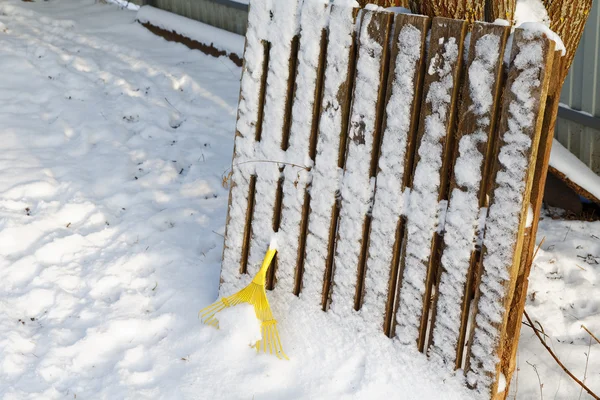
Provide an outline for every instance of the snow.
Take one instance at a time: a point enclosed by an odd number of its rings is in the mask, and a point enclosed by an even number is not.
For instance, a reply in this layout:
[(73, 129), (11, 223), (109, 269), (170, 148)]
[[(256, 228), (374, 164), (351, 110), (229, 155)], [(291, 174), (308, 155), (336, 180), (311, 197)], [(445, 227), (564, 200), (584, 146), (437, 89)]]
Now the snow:
[[(301, 19), (302, 29), (299, 49), (295, 91), (289, 140), (289, 147), (286, 153), (286, 163), (311, 167), (313, 163), (310, 157), (309, 150), (310, 141), (313, 131), (313, 115), (315, 111), (317, 84), (317, 75), (321, 51), (320, 47), (322, 32), (326, 28), (329, 15), (329, 8), (323, 0), (306, 0), (303, 4)], [(281, 221), (279, 232), (283, 244), (278, 254), (277, 285), (277, 290), (287, 294), (292, 293), (294, 288), (299, 251), (299, 240), (304, 206), (306, 199), (306, 192), (309, 181), (309, 174), (307, 170), (288, 165), (284, 169), (283, 199)], [(285, 295), (280, 298), (285, 299)]]
[[(223, 254), (223, 265), (221, 273), (221, 279), (223, 283), (221, 287), (222, 294), (226, 294), (240, 289), (246, 284), (250, 282), (251, 276), (240, 276), (241, 256), (239, 249), (243, 246), (246, 216), (248, 211), (248, 202), (251, 176), (255, 174), (254, 168), (256, 164), (251, 162), (255, 157), (255, 142), (259, 111), (259, 104), (263, 67), (265, 61), (263, 41), (268, 40), (268, 31), (269, 25), (264, 23), (269, 17), (270, 0), (258, 3), (249, 10), (248, 30), (244, 55), (246, 72), (242, 76), (240, 86), (240, 97), (237, 118), (234, 152), (235, 165), (232, 165), (230, 203), (228, 214), (228, 223)], [(272, 229), (265, 234), (272, 236)], [(258, 271), (258, 266), (254, 265), (254, 271)]]
[(240, 351), (246, 346), (253, 346), (258, 341), (262, 339), (261, 332), (261, 324), (257, 317), (253, 306), (249, 304), (242, 304), (235, 307), (226, 308), (218, 314), (219, 328), (223, 336), (231, 336), (232, 346)]
[(409, 23), (401, 29), (396, 39), (398, 46), (398, 55), (395, 61), (395, 77), (390, 98), (386, 107), (387, 113), (386, 127), (382, 139), (381, 152), (378, 165), (377, 183), (372, 214), (372, 218), (367, 265), (365, 276), (365, 291), (362, 313), (367, 323), (376, 326), (382, 325), (388, 298), (388, 286), (391, 270), (396, 233), (401, 216), (405, 213), (406, 204), (402, 186), (405, 173), (405, 162), (414, 96), (414, 78), (421, 55), (421, 31)]
[(555, 139), (553, 142), (549, 165), (564, 174), (567, 178), (581, 187), (600, 200), (600, 177), (587, 167), (586, 165), (570, 152)]
[(225, 31), (219, 31), (218, 35), (215, 35), (215, 30), (212, 26), (165, 11), (149, 6), (144, 6), (139, 9), (136, 19), (143, 23), (149, 23), (165, 30), (175, 32), (198, 42), (208, 44), (214, 44), (216, 38), (218, 38), (218, 48), (232, 54), (242, 55), (244, 50), (244, 42), (243, 37), (233, 33)]
[(518, 0), (516, 6), (514, 17), (514, 26), (518, 28), (524, 29), (544, 35), (556, 43), (555, 51), (561, 51), (563, 57), (566, 53), (566, 49), (562, 40), (559, 35), (554, 32), (550, 29), (550, 20), (546, 8), (541, 0)]
[(541, 0), (517, 0), (514, 16), (514, 25), (517, 27), (526, 22), (539, 22), (548, 27), (550, 26), (550, 20), (546, 8)]
[[(464, 387), (462, 376), (436, 367), (424, 355), (372, 331), (359, 331), (354, 323), (320, 311), (320, 306), (292, 296), (288, 304), (279, 303), (274, 292), (268, 292), (289, 362), (252, 350), (248, 345), (256, 336), (256, 319), (250, 306), (233, 308), (220, 313), (220, 331), (199, 323), (196, 312), (217, 298), (228, 193), (221, 179), (231, 162), (241, 70), (227, 59), (216, 59), (156, 37), (135, 22), (135, 12), (89, 0), (57, 0), (49, 2), (4, 1), (0, 6), (1, 39), (0, 58), (0, 124), (2, 131), (0, 181), (0, 398), (10, 400), (82, 398), (119, 399), (308, 399), (358, 399), (387, 398), (467, 400), (478, 396)], [(527, 308), (532, 318), (542, 324), (559, 356), (577, 376), (584, 377), (586, 353), (590, 355), (586, 383), (599, 388), (597, 347), (579, 327), (583, 324), (598, 335), (600, 324), (597, 286), (600, 281), (598, 223), (543, 219), (538, 240), (547, 237), (533, 267)], [(523, 327), (516, 374), (510, 390), (519, 399), (540, 398), (537, 377), (527, 361), (537, 366), (546, 393), (563, 399), (579, 397), (579, 387), (564, 375), (527, 327)], [(331, 74), (326, 100), (334, 102), (341, 74)], [(329, 58), (331, 71), (345, 71), (343, 50)], [(323, 151), (319, 156), (333, 161), (322, 173), (337, 174), (337, 149), (333, 155)], [(326, 123), (337, 127), (341, 117), (336, 109), (330, 109)], [(340, 29), (336, 38), (347, 45), (349, 33)], [(347, 13), (345, 19), (331, 19), (335, 26), (349, 26)], [(324, 191), (335, 198), (335, 190), (321, 182)], [(210, 34), (217, 42), (222, 31), (215, 30)], [(335, 140), (334, 133), (319, 140)]]
[(377, 118), (376, 118), (380, 84), (382, 80), (379, 73), (384, 59), (384, 48), (375, 40), (371, 39), (371, 29), (386, 29), (377, 25), (381, 20), (372, 20), (377, 15), (373, 12), (364, 11), (359, 39), (360, 44), (356, 66), (356, 74), (354, 92), (361, 95), (353, 97), (348, 138), (346, 161), (341, 190), (341, 209), (338, 227), (339, 235), (336, 244), (336, 248), (331, 307), (331, 311), (340, 316), (346, 316), (354, 310), (354, 303), (357, 281), (357, 270), (363, 245), (363, 233), (367, 215), (370, 212), (374, 186), (371, 176), (371, 162), (373, 155)]
[(320, 121), (315, 167), (312, 171), (310, 214), (306, 244), (305, 267), (303, 278), (303, 290), (300, 296), (320, 305), (326, 267), (333, 210), (336, 204), (342, 170), (338, 166), (340, 143), (340, 136), (343, 124), (343, 112), (338, 94), (346, 79), (355, 26), (352, 7), (338, 6), (331, 8), (329, 25), (330, 29), (329, 42), (337, 45), (328, 47), (322, 105), (322, 113)]
[(483, 230), (481, 220), (485, 220), (485, 215), (479, 208), (479, 195), (482, 179), (483, 164), (485, 155), (478, 149), (486, 149), (490, 127), (490, 118), (493, 113), (493, 93), (501, 49), (501, 37), (491, 34), (486, 34), (478, 39), (474, 47), (475, 52), (473, 61), (468, 67), (468, 81), (469, 93), (472, 103), (469, 107), (469, 117), (477, 121), (472, 131), (465, 131), (459, 142), (459, 154), (454, 165), (454, 176), (457, 187), (452, 190), (447, 213), (444, 239), (445, 247), (441, 260), (443, 272), (440, 282), (436, 324), (433, 333), (434, 345), (430, 352), (432, 356), (447, 364), (449, 368), (454, 368), (462, 319), (462, 309), (466, 282), (471, 263), (471, 257), (478, 237)]
[(425, 101), (431, 105), (431, 113), (425, 119), (423, 136), (418, 146), (418, 162), (416, 166), (408, 209), (406, 246), (404, 272), (400, 294), (400, 303), (397, 315), (398, 326), (396, 334), (400, 341), (406, 344), (414, 343), (419, 336), (419, 330), (423, 313), (423, 296), (433, 237), (438, 228), (439, 214), (438, 201), (443, 148), (442, 141), (447, 132), (446, 126), (451, 98), (452, 89), (454, 85), (453, 68), (459, 57), (459, 47), (455, 37), (450, 37), (441, 47), (440, 52), (430, 60), (428, 71), (430, 75), (437, 74), (438, 78), (430, 85), (428, 93), (424, 93)]
[[(253, 160), (283, 160), (286, 156), (281, 148), (283, 140), (286, 102), (293, 99), (287, 99), (288, 81), (290, 73), (290, 58), (292, 54), (292, 41), (299, 29), (299, 4), (295, 2), (291, 5), (280, 1), (274, 1), (266, 8), (273, 17), (268, 32), (268, 39), (271, 44), (269, 54), (269, 60), (265, 103), (261, 139), (256, 145)], [(277, 189), (281, 174), (279, 167), (276, 163), (269, 162), (255, 164), (256, 177), (256, 184), (255, 197), (261, 200), (256, 202), (253, 210), (252, 233), (248, 265), (248, 274), (253, 276), (258, 270), (274, 231), (273, 223)], [(266, 17), (261, 20), (261, 25), (270, 18)]]
[[(600, 222), (570, 221), (554, 220), (543, 213), (540, 222), (537, 238), (537, 246), (544, 239), (533, 264), (530, 276), (526, 310), (536, 326), (544, 331), (546, 342), (570, 371), (596, 393), (600, 391), (600, 346), (582, 329), (582, 325), (589, 329), (596, 337), (600, 337), (600, 299), (597, 292), (600, 279)], [(508, 398), (527, 399), (540, 398), (540, 389), (534, 365), (543, 385), (543, 398), (579, 399), (581, 387), (564, 373), (528, 326), (522, 324), (516, 370), (509, 389)], [(592, 399), (584, 391), (581, 399)]]

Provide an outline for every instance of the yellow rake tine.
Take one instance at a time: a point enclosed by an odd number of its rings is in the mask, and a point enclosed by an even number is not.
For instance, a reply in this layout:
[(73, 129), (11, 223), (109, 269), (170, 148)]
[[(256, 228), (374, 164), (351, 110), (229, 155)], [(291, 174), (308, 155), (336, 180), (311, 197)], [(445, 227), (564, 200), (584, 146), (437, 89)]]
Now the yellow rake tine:
[[(274, 340), (272, 329), (272, 325), (271, 325), (267, 327), (268, 333), (268, 342), (270, 354), (273, 354), (274, 347), (273, 338)], [(275, 351), (276, 353), (276, 348)]]
[(281, 345), (281, 340), (277, 329), (275, 327), (275, 331), (278, 345), (281, 353), (285, 359), (289, 360), (289, 359), (283, 350), (282, 343)]

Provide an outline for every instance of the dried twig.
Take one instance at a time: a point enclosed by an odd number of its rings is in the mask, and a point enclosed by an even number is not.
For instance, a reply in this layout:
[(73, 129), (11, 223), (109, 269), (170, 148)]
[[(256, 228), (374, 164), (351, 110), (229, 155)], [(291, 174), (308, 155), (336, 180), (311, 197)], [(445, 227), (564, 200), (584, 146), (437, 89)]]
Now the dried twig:
[[(558, 358), (552, 350), (545, 342), (537, 330), (534, 330), (535, 335), (536, 335), (542, 344), (554, 359), (556, 362), (563, 370), (566, 373), (586, 391), (590, 396), (596, 400), (600, 400), (600, 397), (596, 394), (582, 382), (570, 372)], [(530, 325), (533, 326), (534, 324), (526, 311), (523, 312)]]
[(589, 330), (585, 325), (581, 325), (581, 329), (582, 327), (594, 340), (600, 344), (600, 340), (590, 331)]
[[(585, 382), (587, 378), (587, 373), (589, 362), (589, 357), (591, 350), (591, 348), (592, 338), (589, 339), (588, 351), (586, 355), (586, 361), (584, 373), (584, 377), (583, 382)], [(580, 400), (583, 392), (583, 388), (581, 388), (579, 398)]]
[(534, 370), (537, 376), (539, 384), (540, 390), (540, 399), (543, 400), (543, 384), (542, 384), (540, 376), (537, 369), (536, 365), (526, 361), (527, 364), (531, 366)]

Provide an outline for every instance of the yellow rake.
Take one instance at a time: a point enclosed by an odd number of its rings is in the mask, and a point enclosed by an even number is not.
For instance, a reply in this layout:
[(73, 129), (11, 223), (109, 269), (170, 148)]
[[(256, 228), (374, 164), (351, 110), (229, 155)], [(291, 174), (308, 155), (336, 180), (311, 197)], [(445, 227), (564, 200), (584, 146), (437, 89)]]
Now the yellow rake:
[(261, 328), (262, 340), (258, 340), (254, 346), (258, 352), (262, 346), (263, 352), (267, 353), (267, 348), (271, 354), (275, 354), (279, 358), (289, 359), (283, 351), (279, 334), (277, 328), (277, 322), (273, 317), (266, 294), (265, 283), (266, 285), (266, 274), (275, 254), (277, 250), (270, 246), (267, 252), (260, 269), (248, 286), (233, 295), (221, 299), (199, 311), (199, 315), (203, 323), (210, 325), (218, 329), (219, 323), (216, 314), (226, 308), (232, 307), (242, 303), (247, 303), (253, 306), (256, 314), (257, 319), (261, 321)]

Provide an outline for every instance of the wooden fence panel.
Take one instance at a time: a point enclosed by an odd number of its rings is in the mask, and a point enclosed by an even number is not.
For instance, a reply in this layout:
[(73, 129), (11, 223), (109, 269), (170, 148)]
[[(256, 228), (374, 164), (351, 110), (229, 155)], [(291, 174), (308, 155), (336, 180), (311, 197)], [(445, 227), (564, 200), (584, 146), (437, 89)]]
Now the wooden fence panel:
[(254, 5), (249, 13), (248, 32), (246, 39), (244, 63), (242, 73), (232, 170), (231, 172), (229, 202), (221, 276), (221, 293), (228, 293), (243, 286), (246, 282), (242, 279), (247, 271), (247, 259), (249, 246), (256, 180), (253, 161), (255, 157), (256, 142), (261, 136), (266, 87), (267, 71), (269, 60), (269, 48), (270, 16), (272, 1), (267, 0)]
[(468, 354), (468, 383), (489, 396), (496, 395), (500, 376), (509, 372), (500, 370), (500, 358), (506, 341), (517, 339), (506, 337), (509, 309), (514, 293), (524, 242), (524, 237), (539, 143), (554, 52), (554, 42), (533, 32), (516, 29), (513, 41), (509, 74), (504, 90), (499, 135), (499, 154), (495, 163), (489, 210), (486, 226), (483, 250), (483, 270), (475, 301), (476, 309)]
[(448, 209), (446, 214), (440, 273), (434, 297), (431, 339), (434, 345), (429, 349), (430, 356), (438, 358), (452, 369), (461, 367), (463, 350), (472, 292), (473, 269), (477, 261), (475, 248), (479, 234), (480, 222), (486, 213), (487, 177), (493, 164), (496, 123), (502, 84), (504, 50), (510, 28), (491, 24), (477, 23), (472, 28), (468, 61), (465, 67), (465, 73), (456, 139), (457, 143), (453, 172), (450, 184)]
[(440, 205), (446, 197), (448, 182), (447, 171), (453, 148), (453, 127), (458, 95), (460, 71), (463, 57), (463, 44), (467, 26), (465, 21), (453, 20), (434, 17), (431, 30), (427, 68), (423, 91), (423, 101), (417, 141), (418, 151), (416, 158), (407, 218), (405, 248), (401, 266), (403, 273), (399, 296), (399, 303), (397, 315), (397, 336), (402, 343), (416, 343), (420, 351), (424, 350), (429, 314), (430, 296), (433, 283), (433, 275), (437, 268), (437, 247), (441, 238), (436, 232), (439, 225)]
[(367, 237), (370, 221), (369, 215), (373, 194), (373, 186), (379, 149), (381, 123), (383, 116), (389, 52), (388, 44), (393, 14), (388, 12), (364, 11), (359, 32), (358, 56), (356, 70), (356, 78), (348, 138), (346, 160), (341, 190), (341, 208), (336, 247), (331, 304), (331, 310), (339, 315), (349, 315), (353, 309), (358, 310), (362, 299), (362, 282), (367, 250)]
[(343, 166), (346, 136), (354, 77), (355, 57), (355, 21), (358, 9), (332, 5), (329, 21), (329, 35), (327, 44), (325, 74), (323, 86), (323, 95), (315, 158), (310, 189), (310, 202), (309, 217), (301, 292), (300, 296), (310, 302), (324, 307), (329, 291), (339, 208), (337, 203), (339, 188), (340, 170)]
[(379, 160), (370, 234), (364, 287), (363, 319), (373, 326), (382, 325), (386, 335), (390, 335), (392, 313), (395, 297), (404, 220), (402, 216), (405, 212), (405, 192), (411, 174), (417, 127), (421, 102), (421, 89), (424, 75), (426, 39), (431, 21), (428, 17), (399, 14), (395, 17), (387, 92), (386, 111), (383, 122), (381, 150)]

